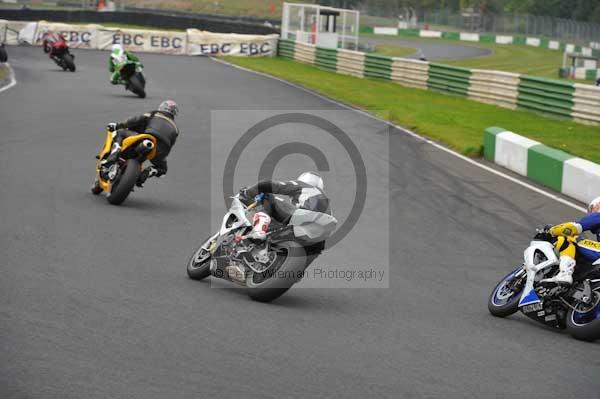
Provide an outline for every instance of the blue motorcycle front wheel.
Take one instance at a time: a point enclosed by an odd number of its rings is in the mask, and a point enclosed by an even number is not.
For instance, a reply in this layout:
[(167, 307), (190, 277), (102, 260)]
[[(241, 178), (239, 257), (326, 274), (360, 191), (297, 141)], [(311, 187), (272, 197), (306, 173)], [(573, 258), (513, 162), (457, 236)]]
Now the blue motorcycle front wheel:
[(574, 309), (570, 309), (567, 314), (566, 326), (567, 330), (574, 338), (585, 341), (594, 341), (600, 339), (600, 280), (592, 281), (592, 292), (594, 296), (591, 300), (591, 306), (587, 306), (582, 304), (575, 305)]
[(507, 275), (496, 285), (489, 298), (488, 303), (488, 310), (493, 316), (500, 317), (506, 317), (511, 315), (518, 311), (518, 306), (521, 294), (524, 287), (525, 277), (516, 277), (517, 273), (523, 269), (521, 266), (516, 269)]

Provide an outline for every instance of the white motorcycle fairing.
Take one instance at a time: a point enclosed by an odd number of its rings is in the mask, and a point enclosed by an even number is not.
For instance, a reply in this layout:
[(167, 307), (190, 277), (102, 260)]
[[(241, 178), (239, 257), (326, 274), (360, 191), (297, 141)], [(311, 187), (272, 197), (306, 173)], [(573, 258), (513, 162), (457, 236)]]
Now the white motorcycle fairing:
[[(247, 219), (244, 205), (240, 202), (238, 194), (232, 198), (232, 203), (228, 212), (224, 216), (219, 231), (209, 238), (204, 244), (202, 248), (209, 250), (211, 249), (207, 246), (218, 238), (226, 235), (230, 232), (244, 226), (249, 227), (251, 226), (251, 222)], [(234, 220), (230, 225), (229, 220)]]
[[(529, 247), (524, 252), (524, 267), (527, 273), (527, 280), (518, 306), (521, 307), (541, 302), (534, 289), (534, 283), (538, 272), (544, 269), (559, 265), (559, 258), (555, 248), (551, 243), (544, 241), (532, 241)], [(545, 256), (546, 260), (535, 265), (537, 250)]]

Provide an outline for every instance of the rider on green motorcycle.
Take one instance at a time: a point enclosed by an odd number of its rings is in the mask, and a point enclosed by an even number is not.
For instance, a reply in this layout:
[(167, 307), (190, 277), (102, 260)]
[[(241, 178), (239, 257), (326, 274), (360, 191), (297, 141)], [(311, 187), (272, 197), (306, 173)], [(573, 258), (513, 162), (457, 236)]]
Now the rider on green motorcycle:
[(121, 83), (121, 79), (120, 70), (119, 66), (127, 62), (133, 62), (137, 63), (141, 67), (143, 67), (138, 57), (131, 52), (126, 50), (119, 44), (114, 44), (109, 58), (109, 71), (111, 72), (110, 83), (115, 85)]

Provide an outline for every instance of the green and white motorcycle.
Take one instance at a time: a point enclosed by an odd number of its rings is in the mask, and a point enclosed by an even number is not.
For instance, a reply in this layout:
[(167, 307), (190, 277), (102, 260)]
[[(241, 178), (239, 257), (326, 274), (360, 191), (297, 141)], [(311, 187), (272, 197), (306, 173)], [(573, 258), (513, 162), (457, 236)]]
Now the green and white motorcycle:
[(146, 96), (145, 88), (146, 82), (143, 72), (143, 66), (139, 61), (130, 59), (124, 51), (120, 52), (113, 52), (111, 55), (115, 70), (120, 75), (119, 82), (125, 85), (126, 90), (129, 90), (141, 98), (145, 98)]

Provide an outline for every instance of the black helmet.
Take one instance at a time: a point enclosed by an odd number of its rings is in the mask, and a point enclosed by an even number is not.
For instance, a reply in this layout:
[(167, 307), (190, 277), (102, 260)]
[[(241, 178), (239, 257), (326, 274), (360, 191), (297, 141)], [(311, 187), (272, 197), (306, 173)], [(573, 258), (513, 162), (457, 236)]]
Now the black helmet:
[(177, 104), (172, 100), (164, 100), (158, 107), (157, 111), (168, 114), (170, 116), (174, 119), (177, 115), (179, 111), (179, 108)]

